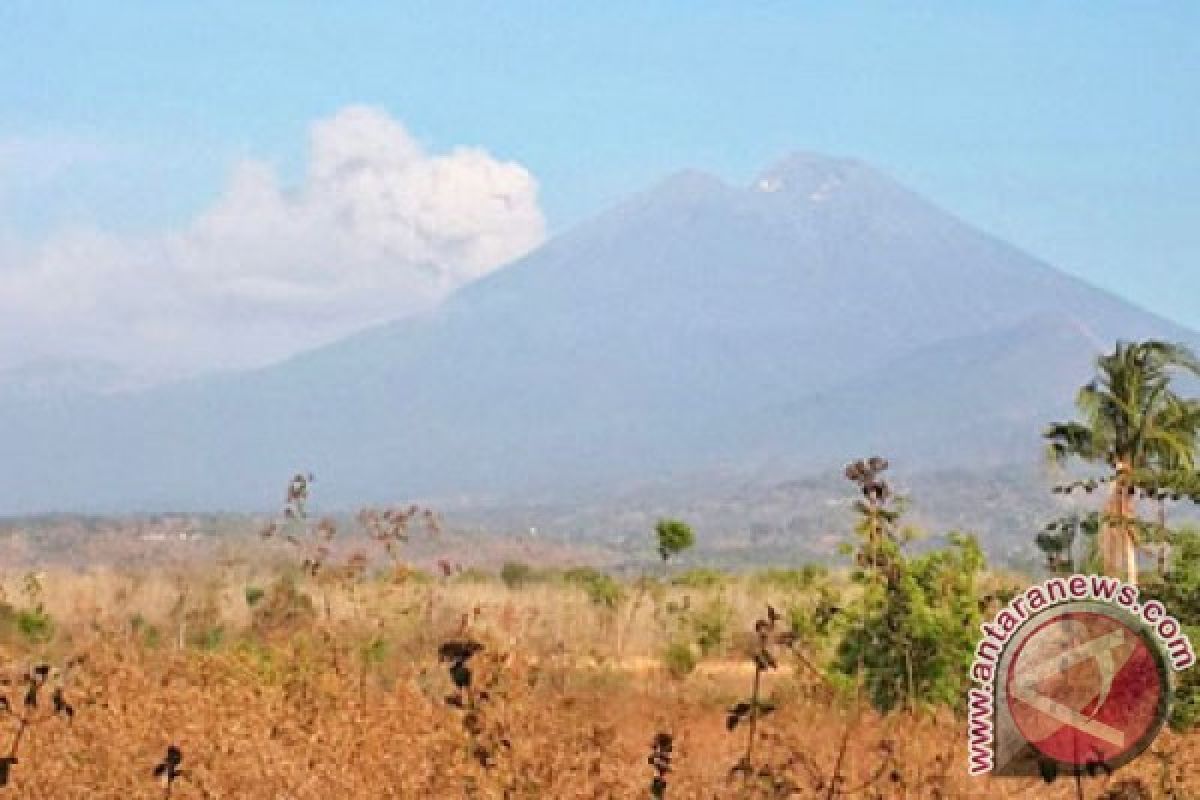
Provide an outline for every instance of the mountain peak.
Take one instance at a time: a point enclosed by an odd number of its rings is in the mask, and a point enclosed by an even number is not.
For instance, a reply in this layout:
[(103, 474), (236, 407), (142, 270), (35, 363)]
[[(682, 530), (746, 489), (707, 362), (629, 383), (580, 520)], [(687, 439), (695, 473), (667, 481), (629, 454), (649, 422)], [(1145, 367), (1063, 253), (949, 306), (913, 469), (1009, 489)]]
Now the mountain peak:
[(761, 192), (776, 193), (781, 192), (791, 196), (802, 196), (814, 201), (819, 201), (831, 195), (840, 188), (863, 177), (876, 174), (869, 167), (857, 160), (833, 157), (799, 150), (788, 155), (763, 171), (754, 181), (754, 188)]
[(623, 222), (631, 219), (644, 217), (648, 214), (663, 213), (672, 214), (720, 203), (729, 197), (737, 194), (740, 190), (731, 186), (715, 175), (696, 169), (685, 169), (670, 174), (648, 188), (600, 215), (599, 219), (616, 220)]

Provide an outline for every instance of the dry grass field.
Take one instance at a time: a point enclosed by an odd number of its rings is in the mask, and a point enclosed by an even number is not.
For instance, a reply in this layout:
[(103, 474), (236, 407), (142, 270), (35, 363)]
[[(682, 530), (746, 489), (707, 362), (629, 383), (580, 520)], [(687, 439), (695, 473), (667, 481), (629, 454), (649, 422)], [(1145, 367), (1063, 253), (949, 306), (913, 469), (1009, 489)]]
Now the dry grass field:
[[(1165, 732), (1148, 754), (1116, 775), (1083, 781), (979, 780), (966, 777), (964, 724), (948, 711), (917, 710), (880, 717), (846, 690), (836, 691), (805, 664), (822, 656), (802, 644), (779, 652), (779, 668), (763, 673), (762, 696), (776, 708), (756, 724), (750, 774), (730, 772), (747, 755), (747, 725), (727, 730), (728, 709), (748, 695), (756, 671), (746, 655), (746, 634), (768, 601), (783, 607), (796, 600), (781, 589), (738, 581), (700, 589), (673, 587), (612, 608), (577, 586), (547, 581), (518, 586), (466, 576), (394, 580), (331, 575), (323, 579), (214, 563), (146, 571), (55, 571), (6, 575), (2, 642), (8, 743), (16, 748), (5, 794), (25, 798), (269, 798), (283, 800), (346, 798), (652, 798), (652, 745), (658, 740), (668, 798), (1200, 798), (1200, 750), (1196, 739)], [(716, 642), (692, 665), (669, 670), (662, 657), (674, 623), (670, 610), (720, 608)], [(33, 707), (27, 673), (41, 663), (48, 669)], [(449, 651), (467, 641), (483, 647), (462, 660)], [(179, 764), (164, 764), (168, 747), (178, 747)], [(471, 673), (456, 686), (456, 666)]]

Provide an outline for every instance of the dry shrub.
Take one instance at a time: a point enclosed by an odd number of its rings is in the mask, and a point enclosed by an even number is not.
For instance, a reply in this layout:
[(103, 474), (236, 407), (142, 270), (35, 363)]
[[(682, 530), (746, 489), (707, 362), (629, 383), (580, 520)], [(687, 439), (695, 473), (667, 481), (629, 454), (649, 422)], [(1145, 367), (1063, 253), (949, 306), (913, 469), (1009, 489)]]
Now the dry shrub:
[[(43, 656), (53, 666), (76, 652), (87, 657), (73, 669), (65, 698), (74, 712), (70, 719), (53, 715), (52, 694), (43, 694), (48, 720), (27, 727), (7, 792), (13, 797), (104, 800), (162, 798), (164, 773), (172, 769), (171, 798), (510, 798), (635, 798), (651, 796), (655, 776), (663, 778), (667, 798), (907, 798), (1077, 798), (1073, 781), (970, 779), (965, 773), (965, 730), (951, 713), (881, 715), (823, 689), (778, 641), (778, 615), (769, 613), (751, 645), (769, 639), (778, 669), (762, 669), (757, 697), (773, 710), (757, 720), (750, 780), (729, 780), (729, 768), (746, 756), (749, 717), (741, 719), (733, 735), (726, 730), (728, 711), (748, 695), (757, 666), (745, 661), (704, 662), (682, 683), (625, 664), (591, 665), (568, 648), (602, 614), (571, 588), (508, 591), (501, 587), (442, 586), (432, 632), (423, 609), (402, 613), (424, 596), (425, 585), (332, 596), (347, 613), (327, 621), (309, 597), (316, 588), (274, 580), (244, 630), (223, 618), (231, 637), (217, 648), (149, 646), (123, 620), (59, 619), (50, 642), (14, 641), (0, 646), (0, 662), (11, 671), (10, 701), (17, 698), (24, 670)], [(1200, 796), (1200, 740), (1167, 731), (1149, 753), (1111, 778), (1100, 776), (1082, 785), (1087, 800), (1144, 796), (1180, 800)], [(469, 637), (485, 647), (469, 659), (473, 685), (489, 693), (475, 722), (445, 698), (456, 689), (437, 648), (447, 641)], [(659, 732), (672, 736), (669, 763), (650, 744)], [(178, 748), (182, 761), (155, 774), (169, 746)], [(546, 628), (560, 632), (567, 649), (546, 644), (554, 638), (532, 633)], [(18, 721), (10, 716), (4, 724), (15, 735)], [(649, 756), (670, 770), (660, 775)], [(753, 630), (753, 618), (734, 622)]]

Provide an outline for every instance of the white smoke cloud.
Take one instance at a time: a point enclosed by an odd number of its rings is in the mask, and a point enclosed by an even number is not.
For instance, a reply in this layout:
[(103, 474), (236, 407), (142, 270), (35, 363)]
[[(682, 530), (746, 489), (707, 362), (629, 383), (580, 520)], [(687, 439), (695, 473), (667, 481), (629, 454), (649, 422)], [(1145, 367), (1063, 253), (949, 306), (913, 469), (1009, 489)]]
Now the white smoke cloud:
[(312, 125), (306, 174), (298, 187), (283, 187), (271, 166), (254, 160), (237, 165), (221, 197), (183, 229), (152, 236), (121, 236), (97, 230), (60, 232), (31, 247), (0, 238), (0, 367), (38, 358), (102, 359), (157, 376), (265, 364), (368, 325), (431, 307), (453, 290), (536, 248), (546, 235), (534, 177), (520, 165), (497, 160), (481, 149), (459, 148), (443, 154), (427, 154), (399, 122), (373, 107), (350, 107)]

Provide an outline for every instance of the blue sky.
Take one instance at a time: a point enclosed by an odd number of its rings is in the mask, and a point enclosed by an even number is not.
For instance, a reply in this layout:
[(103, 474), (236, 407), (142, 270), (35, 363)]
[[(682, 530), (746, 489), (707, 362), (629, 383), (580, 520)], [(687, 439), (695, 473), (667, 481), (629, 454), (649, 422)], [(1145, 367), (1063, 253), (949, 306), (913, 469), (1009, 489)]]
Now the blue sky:
[(0, 238), (27, 247), (68, 228), (91, 227), (116, 235), (139, 236), (185, 227), (227, 190), (234, 166), (248, 158), (271, 166), (283, 186), (303, 180), (310, 126), (352, 104), (381, 107), (432, 153), (468, 144), (523, 165), (536, 179), (549, 232), (558, 231), (674, 170), (694, 166), (742, 182), (788, 150), (805, 149), (857, 157), (876, 164), (957, 214), (1077, 275), (1200, 329), (1200, 46), (1200, 4), (1151, 2), (857, 3), (272, 3), (38, 2), (0, 4)]

